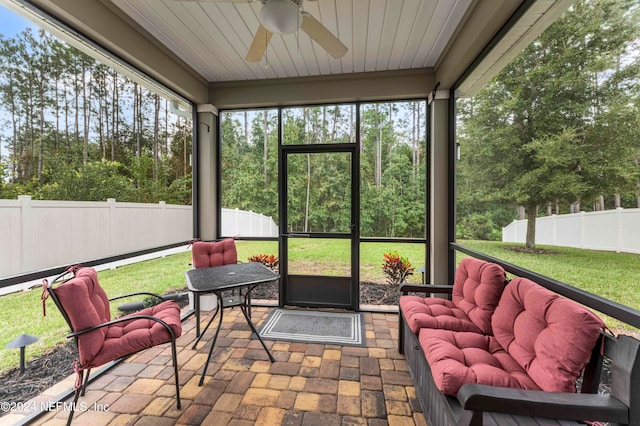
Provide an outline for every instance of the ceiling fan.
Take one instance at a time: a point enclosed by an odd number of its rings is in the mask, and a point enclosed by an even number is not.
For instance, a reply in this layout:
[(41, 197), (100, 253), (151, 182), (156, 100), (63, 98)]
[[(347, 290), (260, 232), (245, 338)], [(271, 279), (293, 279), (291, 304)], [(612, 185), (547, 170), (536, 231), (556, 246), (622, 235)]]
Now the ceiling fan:
[(348, 49), (343, 43), (314, 17), (302, 9), (302, 0), (177, 0), (181, 1), (196, 1), (238, 3), (248, 3), (259, 2), (263, 4), (258, 16), (261, 24), (256, 32), (252, 43), (245, 58), (248, 62), (259, 62), (265, 53), (273, 34), (289, 34), (295, 32), (299, 29), (303, 31), (333, 57), (337, 59), (345, 55)]

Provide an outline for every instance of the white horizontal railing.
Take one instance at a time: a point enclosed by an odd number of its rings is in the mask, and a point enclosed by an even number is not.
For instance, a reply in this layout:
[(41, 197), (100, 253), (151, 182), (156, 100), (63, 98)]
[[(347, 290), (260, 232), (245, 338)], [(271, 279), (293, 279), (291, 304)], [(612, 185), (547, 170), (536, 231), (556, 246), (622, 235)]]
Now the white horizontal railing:
[[(152, 204), (117, 202), (113, 198), (104, 202), (90, 202), (34, 200), (29, 196), (19, 196), (17, 200), (0, 199), (0, 278), (6, 277), (134, 252), (172, 244), (193, 239), (193, 218), (191, 206), (167, 204), (163, 202)], [(230, 209), (222, 209), (222, 235), (233, 236), (271, 237), (278, 236), (278, 230), (272, 218), (256, 213)], [(144, 255), (145, 260), (155, 255)]]
[[(618, 208), (611, 210), (579, 213), (541, 217), (536, 219), (536, 244), (561, 246), (597, 250), (633, 253), (640, 253), (640, 208), (628, 209)], [(516, 220), (502, 229), (502, 242), (524, 243), (526, 236), (527, 220)]]

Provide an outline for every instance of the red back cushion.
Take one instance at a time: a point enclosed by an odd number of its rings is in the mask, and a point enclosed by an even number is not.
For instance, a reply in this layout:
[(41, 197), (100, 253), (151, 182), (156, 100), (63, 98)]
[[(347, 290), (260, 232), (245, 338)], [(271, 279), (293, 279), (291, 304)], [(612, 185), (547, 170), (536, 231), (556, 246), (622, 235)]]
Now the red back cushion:
[(506, 274), (502, 267), (496, 264), (473, 258), (468, 257), (462, 259), (457, 269), (452, 294), (452, 300), (457, 307), (463, 311), (476, 326), (485, 334), (492, 334), (491, 319), (500, 299), (506, 280)]
[[(75, 277), (63, 283), (53, 290), (67, 314), (71, 323), (73, 331), (78, 331), (110, 321), (110, 309), (107, 295), (99, 284), (97, 274), (94, 268), (82, 267), (75, 272)], [(81, 366), (88, 366), (102, 347), (106, 333), (106, 327), (78, 336), (79, 361)]]
[(578, 303), (562, 297), (539, 285), (525, 278), (516, 278), (507, 285), (492, 319), (494, 336), (500, 344), (520, 365), (542, 390), (553, 392), (576, 392), (575, 381), (580, 375), (590, 357), (591, 353), (604, 325), (598, 317)]
[(216, 242), (195, 242), (192, 247), (192, 263), (195, 268), (199, 268), (224, 265), (237, 263), (237, 252), (234, 240), (229, 238)]

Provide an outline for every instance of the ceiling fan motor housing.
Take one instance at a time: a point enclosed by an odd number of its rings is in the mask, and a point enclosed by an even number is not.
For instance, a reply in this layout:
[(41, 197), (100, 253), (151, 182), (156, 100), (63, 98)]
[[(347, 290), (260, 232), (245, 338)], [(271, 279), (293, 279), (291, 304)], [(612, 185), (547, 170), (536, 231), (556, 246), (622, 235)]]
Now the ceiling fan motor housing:
[(299, 27), (302, 20), (301, 11), (297, 4), (290, 0), (267, 0), (259, 12), (259, 19), (262, 25), (269, 31), (273, 33), (286, 34), (295, 32)]

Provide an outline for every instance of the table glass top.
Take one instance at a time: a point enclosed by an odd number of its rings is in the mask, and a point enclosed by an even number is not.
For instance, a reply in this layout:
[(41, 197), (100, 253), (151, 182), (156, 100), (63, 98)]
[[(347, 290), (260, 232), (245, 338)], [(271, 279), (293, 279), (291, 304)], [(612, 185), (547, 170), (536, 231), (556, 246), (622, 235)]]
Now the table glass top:
[(187, 285), (190, 290), (203, 292), (230, 289), (256, 284), (271, 282), (279, 279), (279, 275), (258, 262), (247, 262), (249, 263), (232, 264), (220, 266), (204, 268), (199, 268), (188, 270), (185, 274)]

